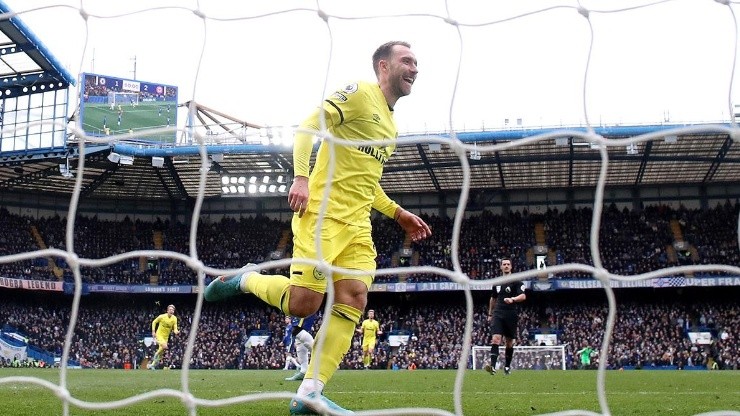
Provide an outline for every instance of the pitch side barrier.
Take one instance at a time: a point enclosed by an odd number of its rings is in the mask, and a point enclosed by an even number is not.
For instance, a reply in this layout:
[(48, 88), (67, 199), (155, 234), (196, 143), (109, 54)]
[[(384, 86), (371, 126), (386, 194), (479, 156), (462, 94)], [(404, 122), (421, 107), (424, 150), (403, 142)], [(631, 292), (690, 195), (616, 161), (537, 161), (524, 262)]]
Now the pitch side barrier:
[[(740, 276), (696, 276), (694, 277), (666, 277), (649, 279), (637, 281), (610, 281), (610, 288), (660, 288), (693, 287), (717, 287), (740, 286)], [(84, 283), (82, 290), (83, 294), (94, 293), (144, 293), (167, 294), (191, 294), (198, 293), (198, 287), (194, 285), (147, 285), (91, 284)], [(420, 282), (418, 283), (378, 283), (371, 286), (370, 291), (382, 293), (437, 292), (464, 290), (462, 285), (454, 282)], [(55, 291), (70, 294), (74, 293), (74, 284), (65, 282), (22, 279), (0, 277), (0, 288), (6, 288), (39, 291)], [(582, 289), (596, 289), (603, 288), (602, 282), (594, 279), (559, 279), (543, 281), (524, 281), (527, 290), (540, 291), (548, 291)], [(474, 291), (490, 291), (493, 285), (489, 284), (470, 288)]]

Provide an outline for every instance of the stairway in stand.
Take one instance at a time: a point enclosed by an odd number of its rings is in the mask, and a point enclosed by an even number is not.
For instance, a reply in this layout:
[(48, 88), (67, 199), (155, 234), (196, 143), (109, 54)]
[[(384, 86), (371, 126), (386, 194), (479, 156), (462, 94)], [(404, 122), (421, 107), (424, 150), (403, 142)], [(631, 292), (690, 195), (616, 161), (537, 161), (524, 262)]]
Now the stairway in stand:
[[(54, 258), (50, 256), (47, 259), (50, 272), (57, 280), (63, 280), (63, 270), (57, 266)], [(30, 228), (31, 233), (34, 238), (39, 249), (46, 249), (47, 247), (43, 237), (35, 225), (31, 225)]]

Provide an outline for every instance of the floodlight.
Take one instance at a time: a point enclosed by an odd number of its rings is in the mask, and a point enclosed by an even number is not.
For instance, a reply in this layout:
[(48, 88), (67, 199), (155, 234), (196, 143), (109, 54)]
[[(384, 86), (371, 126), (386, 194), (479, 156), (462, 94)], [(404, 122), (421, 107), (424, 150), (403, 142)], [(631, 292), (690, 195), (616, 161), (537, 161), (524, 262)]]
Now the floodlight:
[(470, 151), (470, 153), (469, 158), (472, 160), (477, 160), (475, 161), (481, 160), (481, 154), (477, 148), (477, 144), (476, 143), (472, 143), (474, 144), (474, 149)]
[(115, 163), (119, 163), (121, 156), (120, 154), (113, 152), (111, 152), (107, 157), (110, 162)]
[(74, 176), (70, 169), (69, 164), (69, 160), (67, 159), (66, 163), (62, 164), (59, 164), (59, 170), (61, 175), (66, 178), (70, 178)]
[(220, 179), (222, 179), (222, 184), (224, 185), (228, 185), (230, 180), (229, 176), (224, 176)]
[(129, 155), (121, 155), (119, 156), (119, 160), (118, 162), (122, 165), (133, 165), (134, 161), (134, 157)]
[(228, 194), (229, 192), (230, 191), (228, 186), (222, 186), (222, 191), (223, 193)]

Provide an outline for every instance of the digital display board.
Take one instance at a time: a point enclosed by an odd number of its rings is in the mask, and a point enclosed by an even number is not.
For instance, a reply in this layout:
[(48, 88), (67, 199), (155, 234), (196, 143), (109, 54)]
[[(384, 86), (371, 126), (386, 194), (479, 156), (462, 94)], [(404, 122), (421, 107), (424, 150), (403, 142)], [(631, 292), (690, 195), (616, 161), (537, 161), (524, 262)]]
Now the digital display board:
[[(100, 136), (127, 134), (136, 134), (142, 130), (176, 126), (178, 87), (166, 84), (141, 81), (96, 74), (82, 73), (80, 85), (81, 97), (80, 113), (81, 127), (87, 135)], [(137, 136), (138, 139), (159, 142), (176, 142), (176, 131), (153, 135)]]

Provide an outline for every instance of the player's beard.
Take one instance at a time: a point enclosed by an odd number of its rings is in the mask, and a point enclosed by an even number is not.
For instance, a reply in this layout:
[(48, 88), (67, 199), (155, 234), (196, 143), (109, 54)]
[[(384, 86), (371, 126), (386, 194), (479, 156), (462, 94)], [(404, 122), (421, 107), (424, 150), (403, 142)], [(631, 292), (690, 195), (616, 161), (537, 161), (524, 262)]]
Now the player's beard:
[(411, 85), (404, 80), (403, 75), (398, 75), (400, 76), (396, 77), (392, 86), (394, 95), (399, 98), (409, 95), (411, 92)]

